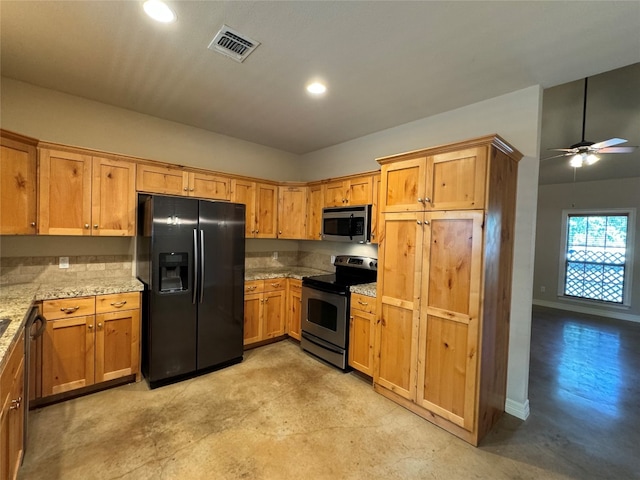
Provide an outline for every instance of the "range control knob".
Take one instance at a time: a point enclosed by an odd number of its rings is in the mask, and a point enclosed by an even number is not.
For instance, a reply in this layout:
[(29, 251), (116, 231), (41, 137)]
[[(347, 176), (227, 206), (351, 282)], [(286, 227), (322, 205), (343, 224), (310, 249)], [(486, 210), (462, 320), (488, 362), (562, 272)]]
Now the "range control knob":
[(371, 261), (369, 264), (370, 268), (373, 268), (374, 264), (375, 263)]

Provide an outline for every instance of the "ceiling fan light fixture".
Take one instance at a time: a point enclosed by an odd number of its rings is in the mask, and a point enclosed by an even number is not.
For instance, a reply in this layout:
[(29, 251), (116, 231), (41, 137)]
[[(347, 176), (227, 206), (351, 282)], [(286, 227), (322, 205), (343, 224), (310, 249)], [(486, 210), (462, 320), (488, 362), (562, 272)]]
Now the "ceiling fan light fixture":
[(570, 166), (574, 168), (579, 168), (583, 166), (583, 158), (581, 154), (576, 154), (571, 158), (570, 162)]
[(585, 163), (588, 165), (592, 165), (598, 161), (599, 161), (600, 158), (596, 155), (592, 153), (590, 155), (589, 153), (586, 157)]
[(170, 23), (176, 21), (176, 15), (172, 9), (166, 4), (160, 0), (148, 0), (143, 3), (143, 8), (146, 14), (153, 19), (159, 22), (164, 23)]

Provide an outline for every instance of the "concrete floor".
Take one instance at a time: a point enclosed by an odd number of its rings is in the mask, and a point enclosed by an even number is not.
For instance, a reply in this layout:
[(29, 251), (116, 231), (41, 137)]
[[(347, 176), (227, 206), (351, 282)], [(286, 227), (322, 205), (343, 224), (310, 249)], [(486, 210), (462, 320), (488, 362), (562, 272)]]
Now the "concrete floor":
[(640, 478), (639, 432), (640, 424), (640, 324), (600, 320), (537, 307), (534, 312), (530, 392), (531, 416), (525, 423), (506, 414), (478, 449), (471, 446), (373, 392), (371, 385), (355, 374), (344, 374), (302, 353), (295, 342), (286, 341), (249, 351), (241, 364), (191, 380), (149, 391), (145, 383), (124, 386), (33, 411), (28, 449), (19, 479), (297, 479), (554, 479), (559, 478), (612, 479)]

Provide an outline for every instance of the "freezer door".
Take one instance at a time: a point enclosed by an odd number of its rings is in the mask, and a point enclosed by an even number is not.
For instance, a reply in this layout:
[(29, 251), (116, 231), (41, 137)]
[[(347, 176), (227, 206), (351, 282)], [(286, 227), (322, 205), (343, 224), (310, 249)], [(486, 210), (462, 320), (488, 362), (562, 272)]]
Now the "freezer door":
[(150, 383), (157, 382), (173, 377), (190, 373), (196, 371), (197, 306), (193, 295), (195, 273), (193, 265), (197, 253), (194, 242), (194, 233), (197, 229), (198, 213), (198, 202), (192, 199), (162, 196), (153, 196), (151, 212), (153, 213), (151, 258), (152, 262), (152, 283), (148, 292), (148, 310), (143, 321), (143, 364), (146, 368), (144, 373)]
[(200, 273), (200, 286), (198, 294), (198, 316), (197, 365), (198, 369), (205, 369), (239, 359), (243, 356), (244, 278), (245, 246), (244, 232), (245, 228), (245, 205), (221, 202), (200, 201), (199, 212), (199, 232), (201, 268)]

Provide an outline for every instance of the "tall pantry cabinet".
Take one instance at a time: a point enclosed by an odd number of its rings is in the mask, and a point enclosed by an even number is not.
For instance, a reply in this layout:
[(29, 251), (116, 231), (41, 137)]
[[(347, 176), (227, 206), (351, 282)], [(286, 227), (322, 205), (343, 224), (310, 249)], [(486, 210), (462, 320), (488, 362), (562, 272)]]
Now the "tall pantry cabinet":
[(374, 385), (377, 391), (474, 445), (487, 433), (502, 414), (505, 401), (517, 165), (522, 155), (497, 136), (488, 136), (459, 143), (378, 159), (381, 166), (380, 221), (378, 285), (378, 317), (375, 334)]

